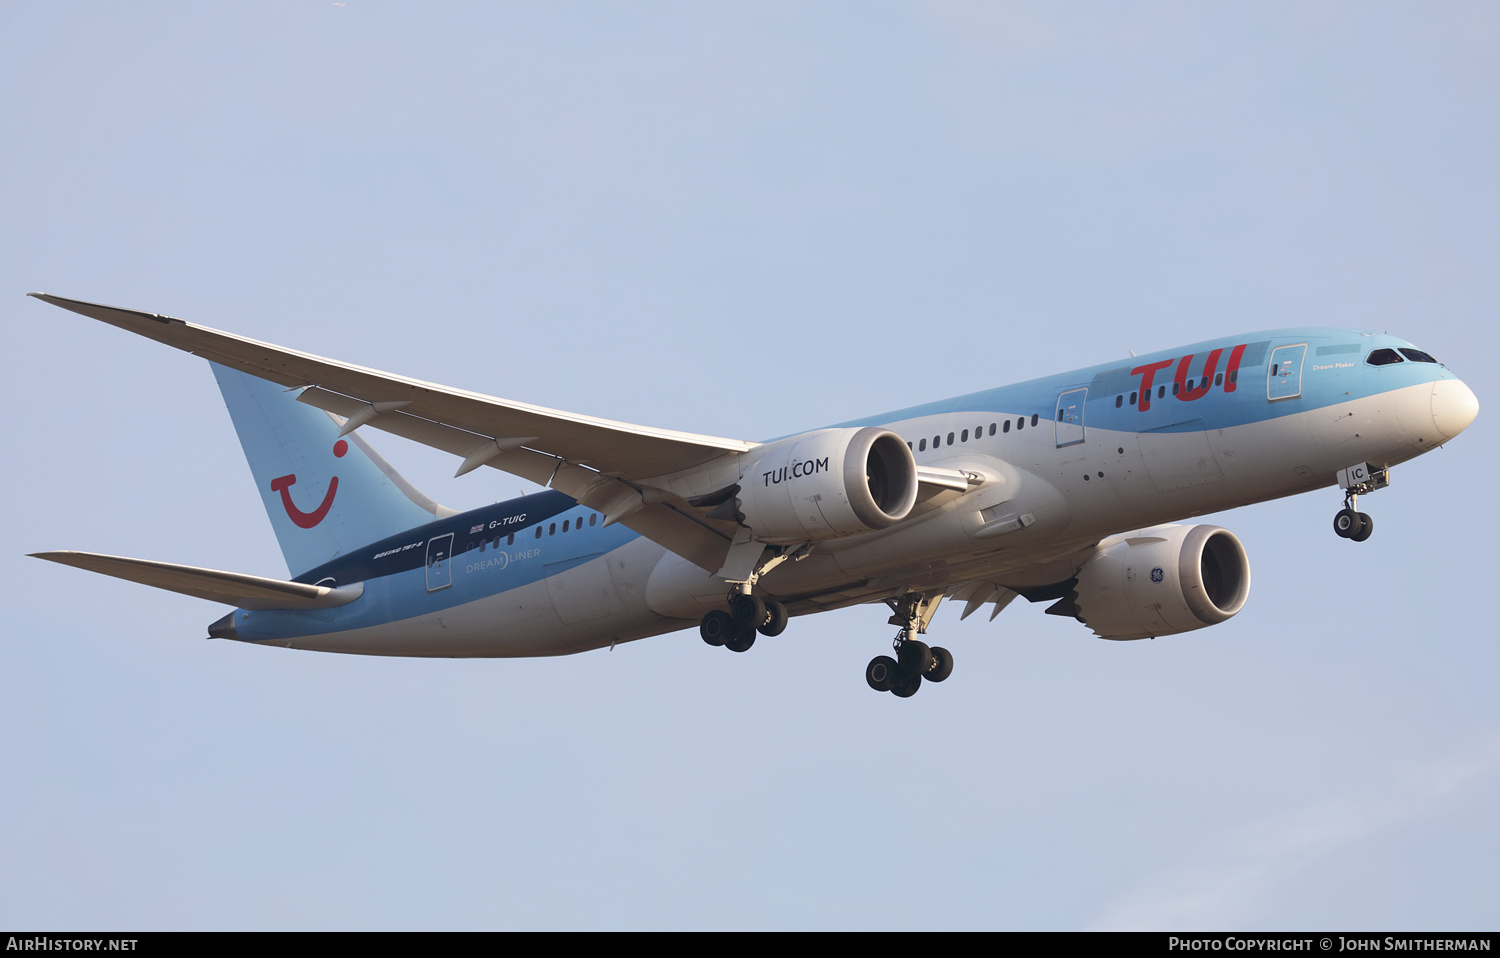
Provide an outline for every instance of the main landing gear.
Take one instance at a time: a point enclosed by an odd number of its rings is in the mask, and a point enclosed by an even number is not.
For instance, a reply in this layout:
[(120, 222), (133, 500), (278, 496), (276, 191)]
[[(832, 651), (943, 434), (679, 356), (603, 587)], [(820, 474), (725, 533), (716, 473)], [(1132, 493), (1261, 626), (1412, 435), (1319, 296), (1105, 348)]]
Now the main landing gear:
[(700, 621), (700, 635), (708, 645), (726, 647), (735, 652), (745, 652), (754, 645), (756, 635), (775, 636), (783, 632), (788, 622), (788, 613), (784, 605), (774, 600), (763, 599), (753, 593), (759, 579), (784, 562), (799, 561), (812, 551), (809, 544), (795, 549), (776, 550), (773, 556), (757, 561), (744, 579), (729, 580), (728, 611), (716, 610), (708, 612)]
[(712, 646), (723, 646), (735, 652), (745, 652), (753, 646), (757, 634), (776, 637), (787, 627), (788, 611), (779, 601), (763, 599), (750, 593), (732, 591), (729, 597), (729, 611), (713, 610), (704, 616), (700, 624), (700, 635), (706, 643)]
[(893, 643), (895, 657), (882, 655), (871, 660), (865, 671), (866, 681), (872, 689), (882, 692), (888, 691), (900, 698), (908, 698), (916, 693), (924, 681), (940, 682), (949, 677), (953, 668), (953, 656), (943, 647), (932, 647), (914, 638), (914, 634), (925, 634), (926, 628), (943, 597), (942, 592), (934, 593), (910, 593), (885, 600), (893, 612), (890, 623), (901, 627)]
[(1338, 484), (1345, 489), (1344, 506), (1334, 517), (1333, 528), (1338, 536), (1358, 542), (1366, 541), (1373, 533), (1374, 521), (1371, 516), (1357, 511), (1357, 500), (1359, 495), (1370, 493), (1389, 485), (1388, 469), (1377, 468), (1367, 463), (1362, 463), (1338, 471)]

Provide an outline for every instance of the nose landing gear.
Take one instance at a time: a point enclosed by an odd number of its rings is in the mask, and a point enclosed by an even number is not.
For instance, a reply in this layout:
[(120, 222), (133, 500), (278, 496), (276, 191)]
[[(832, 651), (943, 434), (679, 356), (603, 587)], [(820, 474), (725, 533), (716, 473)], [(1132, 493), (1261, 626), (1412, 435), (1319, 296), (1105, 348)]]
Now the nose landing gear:
[(1344, 507), (1334, 516), (1333, 529), (1338, 536), (1358, 542), (1366, 541), (1373, 533), (1374, 521), (1371, 516), (1357, 511), (1357, 500), (1359, 495), (1371, 493), (1389, 485), (1389, 469), (1377, 468), (1367, 463), (1361, 463), (1338, 471), (1338, 484), (1345, 489)]
[(1357, 512), (1354, 507), (1356, 497), (1351, 496), (1346, 498), (1346, 507), (1336, 514), (1333, 524), (1335, 533), (1341, 537), (1358, 542), (1365, 541), (1373, 533), (1374, 523), (1373, 518), (1367, 514)]

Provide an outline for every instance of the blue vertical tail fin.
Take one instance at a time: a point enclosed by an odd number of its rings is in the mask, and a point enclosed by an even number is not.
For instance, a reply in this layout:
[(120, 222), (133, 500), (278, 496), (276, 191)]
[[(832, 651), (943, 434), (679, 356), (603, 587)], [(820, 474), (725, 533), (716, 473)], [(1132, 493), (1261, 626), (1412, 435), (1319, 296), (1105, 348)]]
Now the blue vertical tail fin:
[(297, 575), (373, 541), (455, 514), (419, 493), (355, 433), (340, 438), (340, 426), (328, 413), (297, 401), (297, 391), (215, 364), (211, 364), (291, 575)]

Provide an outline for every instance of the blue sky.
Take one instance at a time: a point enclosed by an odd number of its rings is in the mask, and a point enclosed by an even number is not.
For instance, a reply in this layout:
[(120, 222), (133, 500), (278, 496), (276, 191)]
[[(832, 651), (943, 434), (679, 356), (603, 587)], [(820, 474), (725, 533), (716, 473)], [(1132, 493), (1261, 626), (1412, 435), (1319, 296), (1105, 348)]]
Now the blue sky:
[[(7, 5), (1, 12), (0, 297), (5, 325), (4, 627), (0, 651), (0, 925), (46, 928), (1494, 928), (1500, 896), (1500, 744), (1491, 573), (1496, 262), (1500, 13), (1489, 3), (1165, 4), (397, 4), (348, 3)], [(1333, 537), (1334, 490), (1212, 516), (1244, 539), (1255, 574), (1249, 607), (1229, 623), (1183, 636), (1117, 645), (1028, 605), (988, 622), (940, 610), (932, 635), (956, 654), (954, 678), (906, 702), (869, 692), (860, 671), (891, 639), (883, 607), (823, 614), (733, 657), (683, 633), (551, 661), (414, 661), (297, 653), (201, 640), (222, 607), (25, 559), (24, 552), (71, 547), (278, 576), (286, 572), (206, 363), (24, 298), (32, 290), (152, 310), (340, 359), (552, 407), (713, 435), (757, 439), (1224, 334), (1314, 323), (1393, 332), (1445, 360), (1480, 396), (1481, 418), (1449, 447), (1394, 470), (1392, 486), (1363, 502), (1380, 525), (1363, 546)], [(490, 469), (454, 481), (452, 459), (375, 432), (368, 438), (426, 493), (461, 509), (530, 489)]]

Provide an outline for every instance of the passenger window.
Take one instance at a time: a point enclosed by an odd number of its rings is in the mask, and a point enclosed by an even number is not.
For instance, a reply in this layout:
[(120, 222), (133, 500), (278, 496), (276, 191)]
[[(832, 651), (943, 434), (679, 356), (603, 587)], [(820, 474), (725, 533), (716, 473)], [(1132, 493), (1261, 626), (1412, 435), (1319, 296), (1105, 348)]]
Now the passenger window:
[(1221, 386), (1223, 382), (1223, 373), (1218, 373), (1215, 378), (1215, 386)]
[[(1402, 358), (1394, 349), (1383, 348), (1372, 351), (1366, 361), (1369, 365), (1380, 366), (1404, 362)], [(1273, 366), (1273, 375), (1275, 374)]]
[(996, 435), (996, 423), (990, 423), (988, 431), (990, 436)]
[(951, 432), (947, 436), (947, 444), (951, 446), (954, 444), (955, 434)]
[(1039, 420), (1039, 414), (1033, 414), (1031, 418), (1031, 424), (1034, 428), (1038, 424)]
[(1404, 347), (1399, 350), (1407, 359), (1414, 362), (1440, 364), (1438, 360), (1423, 351), (1417, 349)]
[(1138, 393), (1134, 391), (1130, 395), (1130, 401), (1129, 399), (1131, 405), (1136, 405), (1138, 400)]
[(480, 552), (485, 552), (489, 540), (480, 540), (478, 548)]
[(1017, 430), (1024, 428), (1025, 422), (1024, 417), (1019, 417), (1017, 421)]
[(542, 537), (543, 531), (542, 526), (538, 525), (535, 530), (535, 538), (539, 539)]
[(1164, 398), (1166, 389), (1164, 385), (1158, 387), (1158, 399)]
[(927, 440), (924, 438), (919, 441), (919, 446), (918, 451), (925, 451), (927, 447)]
[(1229, 378), (1230, 384), (1237, 384), (1238, 372), (1237, 369), (1230, 372)]
[(569, 529), (570, 524), (569, 520), (565, 520), (562, 526), (562, 532), (566, 533)]
[(967, 442), (969, 437), (969, 429), (964, 429), (961, 434), (960, 439), (961, 442)]
[[(507, 545), (513, 545), (514, 543), (515, 535), (516, 534), (512, 533), (507, 536)], [(497, 538), (497, 547), (498, 545), (498, 536)]]
[(598, 517), (598, 513), (591, 513), (589, 517), (589, 523), (590, 527), (596, 526), (596, 521)]
[(935, 449), (941, 447), (942, 443), (940, 434), (939, 436), (933, 436), (933, 448)]
[(1008, 433), (1011, 428), (1011, 422), (1007, 419), (1003, 425), (1003, 432)]
[(554, 521), (554, 523), (549, 524), (548, 536), (555, 535), (557, 530), (557, 525)]
[(1174, 381), (1172, 388), (1173, 395), (1175, 396), (1179, 395), (1180, 391), (1180, 384)]
[(1123, 395), (1117, 395), (1115, 406), (1117, 409), (1122, 408), (1123, 404)]

